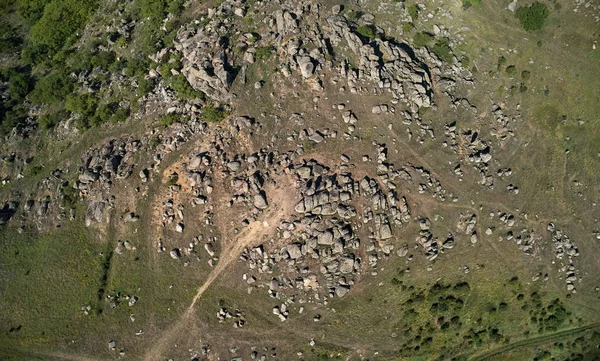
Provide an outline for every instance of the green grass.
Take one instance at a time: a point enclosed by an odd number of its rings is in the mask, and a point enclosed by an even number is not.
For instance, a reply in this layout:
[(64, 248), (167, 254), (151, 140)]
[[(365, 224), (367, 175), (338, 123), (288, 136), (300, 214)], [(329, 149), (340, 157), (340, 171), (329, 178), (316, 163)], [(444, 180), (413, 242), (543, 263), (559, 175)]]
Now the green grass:
[[(26, 233), (21, 235), (9, 230), (4, 230), (0, 239), (2, 250), (0, 254), (0, 292), (3, 296), (0, 300), (3, 311), (1, 316), (2, 332), (1, 341), (25, 345), (32, 344), (36, 345), (54, 342), (64, 337), (78, 337), (79, 329), (84, 328), (89, 320), (84, 318), (80, 308), (83, 304), (87, 304), (98, 307), (97, 292), (101, 282), (101, 264), (103, 260), (101, 253), (106, 250), (106, 246), (95, 242), (85, 229), (74, 228), (69, 230), (60, 231), (53, 235), (41, 236)], [(12, 328), (20, 327), (19, 331), (7, 332)]]
[(441, 59), (446, 62), (452, 64), (453, 62), (453, 57), (452, 50), (449, 45), (449, 40), (444, 38), (436, 41), (437, 42), (433, 45), (431, 50)]
[(424, 47), (432, 43), (434, 39), (434, 36), (426, 32), (420, 32), (416, 34), (415, 35), (413, 39), (413, 43), (415, 47), (420, 48)]
[(228, 116), (229, 116), (229, 112), (218, 106), (216, 106), (208, 102), (203, 109), (202, 114), (204, 118), (207, 122), (214, 123), (219, 123)]
[(377, 37), (377, 32), (375, 26), (369, 24), (367, 25), (363, 25), (359, 26), (356, 30), (357, 33), (362, 36), (369, 39), (373, 39)]

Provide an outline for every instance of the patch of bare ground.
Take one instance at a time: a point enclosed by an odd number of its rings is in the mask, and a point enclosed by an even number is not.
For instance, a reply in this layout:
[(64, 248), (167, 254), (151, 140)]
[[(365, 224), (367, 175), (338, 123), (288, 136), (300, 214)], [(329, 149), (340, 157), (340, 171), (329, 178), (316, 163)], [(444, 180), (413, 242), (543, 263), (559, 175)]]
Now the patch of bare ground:
[(288, 176), (275, 177), (275, 184), (266, 186), (265, 189), (268, 199), (274, 200), (267, 210), (263, 212), (257, 220), (251, 223), (236, 236), (223, 239), (221, 256), (218, 263), (201, 286), (199, 286), (188, 308), (171, 327), (161, 334), (142, 358), (147, 361), (160, 359), (160, 357), (183, 332), (188, 332), (188, 326), (193, 325), (194, 313), (194, 307), (203, 294), (220, 275), (234, 262), (238, 259), (244, 249), (259, 245), (264, 238), (274, 233), (280, 221), (292, 214), (297, 200), (295, 192), (291, 191), (293, 187), (292, 179)]

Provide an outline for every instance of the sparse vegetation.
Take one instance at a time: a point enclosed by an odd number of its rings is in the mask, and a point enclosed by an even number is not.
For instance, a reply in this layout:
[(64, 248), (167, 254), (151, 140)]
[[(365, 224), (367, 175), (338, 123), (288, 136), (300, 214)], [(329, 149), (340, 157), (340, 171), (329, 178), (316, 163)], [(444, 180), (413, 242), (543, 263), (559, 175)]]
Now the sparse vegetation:
[(256, 59), (260, 60), (269, 58), (275, 49), (271, 46), (262, 46), (256, 48), (255, 55)]
[(480, 6), (482, 2), (482, 0), (463, 0), (463, 9), (466, 10), (472, 7), (473, 6)]
[(446, 62), (452, 64), (454, 60), (453, 54), (449, 44), (449, 40), (445, 38), (436, 41), (432, 48), (433, 53), (441, 59)]
[(366, 24), (368, 25), (362, 25), (357, 28), (356, 31), (358, 34), (366, 38), (372, 39), (377, 37), (377, 30), (374, 25)]
[(424, 47), (432, 43), (435, 37), (431, 34), (426, 32), (420, 32), (416, 34), (415, 35), (413, 39), (413, 43), (415, 47), (420, 48)]
[(230, 114), (222, 108), (214, 105), (210, 103), (207, 103), (202, 110), (202, 114), (205, 121), (212, 123), (219, 123)]
[(419, 16), (419, 9), (418, 5), (414, 4), (411, 4), (407, 9), (408, 13), (411, 18), (413, 22), (417, 20)]

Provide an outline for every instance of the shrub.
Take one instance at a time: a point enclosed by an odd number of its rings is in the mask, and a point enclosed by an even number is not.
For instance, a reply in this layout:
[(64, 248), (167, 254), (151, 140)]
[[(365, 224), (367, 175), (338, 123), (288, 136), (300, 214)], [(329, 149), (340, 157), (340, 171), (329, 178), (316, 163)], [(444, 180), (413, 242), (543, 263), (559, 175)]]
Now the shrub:
[(528, 88), (527, 87), (525, 83), (521, 83), (519, 89), (520, 92), (522, 93), (526, 92)]
[(205, 94), (192, 88), (187, 79), (183, 75), (179, 74), (180, 75), (173, 76), (170, 80), (170, 86), (173, 90), (177, 92), (179, 98), (188, 100), (193, 99), (205, 99)]
[(367, 25), (362, 25), (357, 28), (356, 31), (358, 34), (366, 38), (372, 39), (376, 37), (377, 37), (377, 30), (375, 26), (369, 24)]
[(66, 98), (74, 90), (74, 82), (65, 71), (56, 71), (45, 76), (39, 79), (30, 95), (30, 99), (33, 103), (54, 105), (63, 102)]
[(403, 23), (402, 26), (403, 33), (406, 34), (412, 32), (414, 29), (414, 25), (411, 23), (410, 23), (406, 22), (408, 23)]
[(498, 70), (507, 63), (507, 59), (503, 56), (500, 56), (498, 59)]
[(124, 108), (118, 107), (114, 112), (110, 120), (114, 123), (122, 122), (126, 120), (129, 117), (130, 113), (130, 109), (128, 108)]
[(528, 71), (526, 70), (521, 72), (521, 77), (523, 80), (527, 80), (531, 77), (531, 73)]
[(19, 14), (24, 18), (31, 24), (33, 24), (39, 20), (43, 16), (45, 6), (52, 0), (19, 0), (16, 1)]
[(439, 39), (434, 45), (432, 48), (433, 53), (441, 59), (451, 64), (453, 63), (453, 55), (451, 49), (449, 45), (449, 40), (445, 38), (441, 39)]
[(86, 23), (90, 15), (97, 5), (97, 1), (93, 0), (53, 0), (45, 6), (43, 14), (38, 22), (31, 28), (30, 37), (34, 45), (43, 45), (47, 46), (51, 53), (56, 53), (65, 43), (70, 38), (74, 36)]
[(100, 67), (103, 69), (108, 70), (112, 64), (116, 61), (116, 54), (112, 51), (100, 51), (91, 58), (91, 65), (94, 67)]
[(9, 73), (8, 87), (9, 93), (12, 99), (19, 101), (25, 98), (29, 93), (32, 89), (33, 84), (33, 80), (30, 76), (28, 72), (24, 70), (11, 69)]
[(255, 56), (257, 60), (263, 59), (264, 58), (265, 59), (271, 56), (271, 55), (274, 50), (275, 49), (271, 46), (263, 46), (261, 47), (257, 47), (255, 52)]
[(18, 31), (15, 27), (11, 25), (6, 22), (0, 22), (0, 53), (5, 54), (11, 53), (17, 50), (22, 43), (22, 38), (18, 35)]
[(229, 115), (229, 113), (220, 107), (216, 107), (213, 105), (209, 103), (207, 103), (203, 109), (202, 113), (204, 117), (204, 118), (207, 122), (216, 123), (220, 122), (221, 121)]
[(536, 1), (529, 6), (523, 6), (519, 7), (515, 13), (515, 15), (519, 20), (521, 24), (525, 30), (530, 31), (539, 30), (543, 28), (548, 17), (550, 12), (547, 5)]
[(414, 43), (415, 47), (420, 48), (424, 47), (431, 43), (434, 39), (434, 36), (428, 33), (424, 32), (418, 32), (414, 37)]
[(180, 122), (180, 116), (176, 114), (167, 114), (160, 117), (159, 122), (162, 125), (166, 127), (172, 125), (172, 124)]
[(409, 6), (407, 10), (409, 15), (413, 21), (416, 21), (418, 19), (419, 13), (419, 9), (417, 5), (415, 4), (413, 4)]
[(482, 1), (483, 0), (463, 0), (463, 10), (466, 10), (473, 6), (480, 6)]
[(155, 85), (153, 80), (151, 79), (146, 79), (146, 78), (142, 76), (138, 76), (138, 84), (139, 96), (143, 96), (147, 94), (153, 90)]
[(90, 93), (86, 93), (84, 94), (79, 94), (69, 95), (66, 101), (65, 105), (65, 109), (71, 112), (82, 115), (82, 116), (87, 118), (92, 117), (95, 113), (98, 106), (98, 99)]
[(45, 130), (54, 128), (59, 122), (68, 117), (67, 112), (63, 111), (56, 112), (52, 112), (44, 114), (38, 118), (38, 124), (41, 128)]
[(515, 66), (513, 65), (511, 65), (506, 68), (506, 73), (511, 77), (516, 75), (517, 71)]

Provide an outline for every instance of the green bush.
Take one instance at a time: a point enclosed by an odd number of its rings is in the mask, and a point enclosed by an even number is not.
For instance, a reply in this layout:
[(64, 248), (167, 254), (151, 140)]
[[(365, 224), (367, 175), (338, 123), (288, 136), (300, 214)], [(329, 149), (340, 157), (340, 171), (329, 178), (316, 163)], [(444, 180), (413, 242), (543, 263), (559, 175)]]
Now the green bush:
[(530, 79), (531, 75), (530, 71), (525, 70), (521, 72), (521, 77), (523, 80), (527, 80)]
[(97, 5), (97, 0), (53, 0), (45, 6), (43, 13), (40, 19), (31, 29), (30, 38), (34, 45), (45, 45), (52, 54), (56, 53), (66, 42), (69, 38), (73, 38), (77, 33), (87, 22), (91, 14)]
[(415, 4), (413, 4), (409, 6), (407, 10), (409, 15), (413, 21), (416, 21), (418, 19), (419, 15), (419, 7)]
[(368, 24), (366, 25), (362, 25), (357, 28), (356, 31), (358, 34), (366, 38), (373, 39), (377, 37), (377, 30), (375, 26)]
[(11, 99), (16, 101), (20, 101), (24, 99), (29, 93), (32, 89), (33, 85), (33, 80), (30, 75), (28, 70), (23, 69), (10, 69), (8, 76), (8, 88)]
[(209, 103), (207, 103), (203, 109), (202, 112), (204, 119), (208, 122), (215, 123), (219, 123), (229, 115), (229, 113), (220, 107), (216, 107), (213, 105)]
[(500, 56), (498, 59), (498, 70), (502, 69), (500, 68), (502, 67), (507, 63), (507, 59), (503, 56)]
[(138, 76), (138, 88), (139, 92), (138, 94), (139, 96), (143, 96), (147, 94), (153, 90), (155, 85), (153, 79), (146, 79), (146, 78), (142, 76)]
[(93, 95), (89, 93), (83, 94), (74, 94), (68, 96), (65, 105), (65, 109), (71, 112), (82, 115), (84, 117), (88, 118), (93, 116), (96, 112), (97, 107), (99, 102), (97, 98)]
[(260, 47), (257, 47), (255, 52), (255, 56), (257, 60), (269, 58), (274, 50), (275, 50), (274, 47), (270, 46), (264, 46)]
[(434, 39), (434, 36), (428, 33), (424, 32), (420, 32), (416, 34), (415, 35), (413, 39), (415, 47), (420, 48), (424, 47), (431, 43)]
[(68, 117), (68, 113), (64, 111), (59, 111), (55, 112), (51, 112), (41, 115), (38, 119), (38, 124), (41, 128), (45, 130), (54, 128), (61, 121)]
[(184, 99), (188, 100), (195, 99), (205, 99), (205, 94), (192, 88), (187, 79), (183, 75), (179, 74), (180, 75), (173, 76), (170, 80), (170, 87), (176, 92), (180, 99)]
[(52, 1), (50, 0), (16, 0), (17, 7), (19, 14), (31, 24), (33, 24), (39, 20), (42, 16), (46, 5)]
[(4, 21), (0, 21), (0, 54), (8, 54), (13, 52), (17, 50), (24, 40), (19, 36), (18, 29), (10, 24)]
[(130, 114), (130, 109), (128, 108), (124, 108), (118, 107), (114, 112), (110, 120), (114, 123), (117, 123), (125, 121), (129, 116)]
[(441, 39), (440, 39), (433, 45), (432, 49), (433, 53), (441, 59), (448, 63), (452, 64), (454, 59), (453, 58), (452, 50), (451, 49), (449, 44), (449, 40), (445, 38)]
[(517, 70), (515, 66), (513, 65), (511, 65), (506, 68), (506, 73), (511, 77), (516, 75), (517, 74)]
[(482, 1), (483, 0), (463, 0), (463, 10), (466, 10), (472, 7), (473, 6), (480, 6)]
[(91, 65), (94, 67), (100, 67), (103, 69), (108, 70), (112, 64), (116, 61), (116, 56), (115, 52), (111, 51), (100, 51), (91, 58)]
[(546, 5), (537, 1), (529, 6), (523, 6), (519, 7), (515, 13), (515, 15), (519, 20), (521, 24), (525, 30), (530, 31), (538, 30), (542, 29), (550, 13), (550, 11)]
[(74, 81), (68, 75), (66, 71), (56, 71), (39, 79), (36, 84), (29, 98), (34, 103), (55, 105), (63, 102), (69, 94), (71, 94), (74, 88)]
[(166, 114), (166, 115), (161, 116), (159, 120), (160, 124), (166, 127), (176, 123), (180, 122), (180, 116), (176, 114)]

